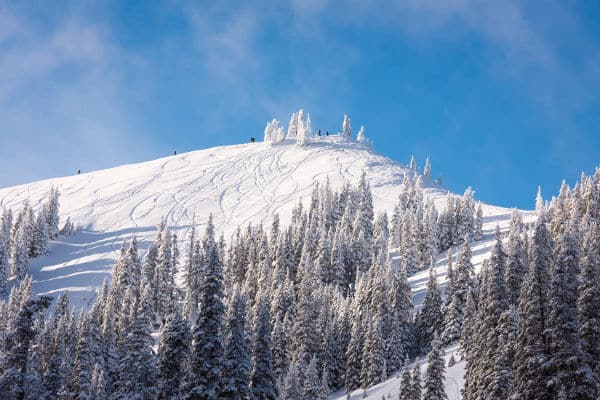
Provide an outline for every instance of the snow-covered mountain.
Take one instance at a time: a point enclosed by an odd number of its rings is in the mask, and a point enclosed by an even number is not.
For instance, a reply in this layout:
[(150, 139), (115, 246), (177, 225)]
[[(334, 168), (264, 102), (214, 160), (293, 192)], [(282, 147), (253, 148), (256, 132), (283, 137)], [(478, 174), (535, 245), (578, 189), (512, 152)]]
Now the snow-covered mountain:
[[(60, 190), (61, 218), (69, 217), (79, 228), (74, 236), (60, 238), (51, 244), (50, 255), (31, 260), (30, 270), (33, 275), (35, 292), (51, 294), (68, 290), (73, 300), (85, 304), (93, 298), (97, 289), (109, 274), (122, 242), (136, 235), (143, 250), (155, 233), (155, 227), (163, 218), (182, 244), (191, 225), (203, 226), (212, 212), (217, 230), (228, 240), (237, 227), (250, 224), (268, 223), (277, 212), (284, 223), (289, 221), (291, 210), (301, 199), (308, 200), (316, 182), (323, 184), (329, 179), (331, 186), (338, 189), (345, 181), (356, 183), (365, 171), (373, 192), (375, 209), (391, 212), (395, 204), (404, 175), (413, 171), (408, 167), (377, 154), (367, 145), (332, 136), (316, 139), (307, 147), (298, 147), (292, 140), (277, 144), (255, 143), (212, 148), (109, 169), (41, 181), (0, 190), (0, 207), (18, 209), (27, 198), (35, 210), (42, 203), (52, 186)], [(490, 246), (490, 234), (496, 224), (507, 225), (511, 210), (484, 204), (486, 238), (474, 247), (474, 261), (477, 265), (485, 256)], [(443, 208), (447, 191), (428, 177), (423, 177), (424, 195), (433, 199), (439, 208)], [(411, 277), (417, 296), (425, 283), (427, 274), (422, 273)], [(443, 282), (444, 257), (440, 257), (437, 267)], [(525, 220), (532, 218), (531, 214), (525, 213)]]

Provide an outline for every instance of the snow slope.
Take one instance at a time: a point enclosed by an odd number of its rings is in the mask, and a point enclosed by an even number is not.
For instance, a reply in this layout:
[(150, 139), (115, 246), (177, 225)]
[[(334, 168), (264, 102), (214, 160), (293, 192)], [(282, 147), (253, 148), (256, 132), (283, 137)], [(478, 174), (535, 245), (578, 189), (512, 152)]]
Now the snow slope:
[[(351, 393), (349, 399), (354, 400), (364, 399), (368, 400), (397, 399), (399, 394), (400, 378), (397, 374), (385, 381), (366, 390), (359, 389)], [(446, 368), (445, 383), (445, 390), (449, 400), (460, 400), (461, 396), (460, 392), (464, 383), (464, 375), (465, 361), (459, 361), (454, 366)], [(457, 354), (458, 346), (452, 346), (446, 350), (444, 358), (447, 364), (452, 354), (456, 361), (461, 360)], [(343, 389), (332, 394), (328, 400), (344, 400), (348, 399), (347, 393)], [(425, 378), (425, 373), (427, 366), (427, 356), (416, 361), (421, 367), (421, 378), (423, 382)], [(411, 371), (415, 364), (410, 365)]]
[[(34, 290), (38, 293), (52, 294), (68, 289), (73, 300), (83, 305), (90, 301), (105, 277), (109, 274), (121, 243), (135, 235), (140, 241), (140, 248), (145, 249), (155, 234), (155, 227), (163, 217), (171, 230), (176, 233), (182, 246), (192, 223), (201, 229), (211, 212), (217, 228), (228, 240), (238, 225), (269, 223), (274, 213), (279, 213), (284, 224), (289, 220), (291, 211), (300, 199), (308, 200), (315, 183), (329, 179), (335, 189), (347, 181), (356, 183), (364, 170), (372, 187), (375, 209), (391, 212), (396, 201), (404, 174), (410, 171), (407, 167), (375, 153), (368, 146), (334, 137), (314, 139), (308, 147), (300, 148), (290, 141), (275, 145), (256, 143), (212, 148), (78, 175), (46, 180), (0, 190), (0, 207), (18, 209), (27, 198), (35, 209), (39, 206), (52, 185), (60, 189), (61, 218), (70, 217), (80, 228), (76, 234), (67, 238), (61, 237), (51, 244), (50, 255), (32, 260), (30, 268), (34, 278)], [(475, 263), (479, 263), (488, 251), (490, 234), (496, 223), (506, 226), (511, 210), (485, 205), (484, 210), (486, 239), (474, 248)], [(440, 208), (445, 204), (446, 190), (424, 176), (425, 195), (434, 199)], [(427, 279), (425, 272), (411, 278), (418, 299)], [(444, 257), (440, 257), (439, 272), (443, 283)]]

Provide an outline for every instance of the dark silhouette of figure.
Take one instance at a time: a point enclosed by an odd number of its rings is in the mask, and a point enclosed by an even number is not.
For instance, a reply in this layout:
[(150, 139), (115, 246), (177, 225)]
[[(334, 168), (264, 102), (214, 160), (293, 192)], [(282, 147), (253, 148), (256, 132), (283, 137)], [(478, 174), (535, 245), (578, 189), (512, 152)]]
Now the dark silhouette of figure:
[(177, 155), (177, 151), (175, 149), (174, 151), (174, 155)]
[(327, 136), (329, 136), (329, 132), (327, 130), (326, 135)]
[(77, 170), (77, 174), (78, 176), (81, 172), (81, 170)]
[(319, 128), (318, 132), (318, 136), (321, 136), (321, 131)]
[(256, 140), (255, 137), (251, 137), (250, 140), (251, 143), (255, 143)]

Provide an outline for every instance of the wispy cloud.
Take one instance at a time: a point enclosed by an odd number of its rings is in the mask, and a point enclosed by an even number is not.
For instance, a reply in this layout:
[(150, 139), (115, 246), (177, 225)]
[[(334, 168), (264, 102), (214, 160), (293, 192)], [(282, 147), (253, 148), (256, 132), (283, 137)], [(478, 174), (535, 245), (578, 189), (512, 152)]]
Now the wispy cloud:
[(0, 184), (5, 185), (23, 182), (32, 179), (70, 173), (78, 169), (105, 167), (125, 160), (126, 147), (134, 142), (133, 132), (121, 94), (119, 63), (127, 59), (117, 46), (113, 45), (106, 31), (100, 26), (70, 16), (55, 26), (44, 27), (25, 17), (0, 8), (0, 108), (0, 157), (4, 166)]

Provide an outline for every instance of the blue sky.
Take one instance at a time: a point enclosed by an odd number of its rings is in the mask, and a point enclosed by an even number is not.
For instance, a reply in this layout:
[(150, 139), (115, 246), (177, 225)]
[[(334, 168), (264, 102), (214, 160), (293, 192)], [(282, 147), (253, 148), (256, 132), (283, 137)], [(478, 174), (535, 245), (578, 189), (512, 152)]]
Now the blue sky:
[(412, 153), (422, 165), (426, 156), (431, 158), (435, 175), (442, 175), (446, 186), (459, 193), (471, 185), (480, 199), (494, 204), (531, 208), (538, 184), (546, 196), (556, 193), (562, 179), (575, 183), (582, 171), (591, 173), (600, 160), (600, 2), (580, 2), (447, 0), (411, 0), (386, 2), (313, 0), (278, 2), (93, 1), (15, 2), (0, 1), (0, 187), (15, 184), (160, 157), (173, 152), (244, 142), (251, 136), (261, 136), (266, 121), (276, 117), (286, 124), (292, 111), (302, 108), (310, 112), (314, 129), (337, 131), (346, 112), (356, 128), (362, 123), (377, 152), (406, 163)]

